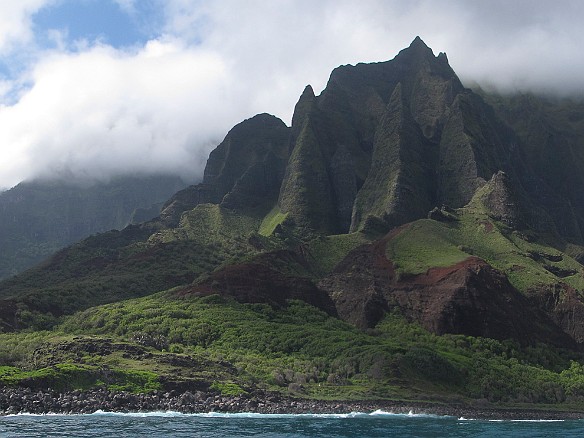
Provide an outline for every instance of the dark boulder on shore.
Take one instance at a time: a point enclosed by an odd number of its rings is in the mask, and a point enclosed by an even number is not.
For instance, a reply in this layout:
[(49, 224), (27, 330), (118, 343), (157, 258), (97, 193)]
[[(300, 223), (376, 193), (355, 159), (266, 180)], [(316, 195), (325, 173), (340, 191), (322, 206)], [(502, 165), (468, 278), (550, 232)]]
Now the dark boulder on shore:
[(420, 402), (403, 402), (386, 400), (374, 401), (326, 401), (286, 398), (276, 393), (262, 392), (237, 396), (223, 396), (216, 393), (198, 391), (192, 392), (160, 391), (144, 394), (110, 391), (106, 389), (98, 389), (60, 393), (50, 390), (33, 390), (29, 388), (0, 388), (0, 416), (22, 414), (91, 414), (98, 411), (122, 413), (139, 412), (178, 412), (186, 414), (216, 412), (225, 413), (298, 414), (304, 413), (323, 414), (372, 413), (376, 411), (409, 415), (424, 414), (481, 419), (499, 419), (503, 420), (518, 419), (584, 419), (584, 412), (507, 409), (488, 404), (480, 407), (468, 405), (463, 403), (451, 404)]
[(366, 406), (353, 403), (349, 404), (341, 402), (324, 402), (283, 398), (277, 394), (269, 393), (235, 396), (223, 396), (216, 393), (199, 391), (193, 392), (160, 391), (144, 394), (136, 394), (125, 392), (116, 392), (105, 389), (97, 389), (86, 391), (75, 391), (64, 393), (58, 393), (52, 390), (36, 391), (29, 388), (5, 388), (0, 391), (0, 415), (23, 414), (47, 414), (51, 413), (66, 414), (88, 414), (100, 411), (125, 413), (132, 412), (165, 412), (169, 411), (187, 413), (223, 412), (227, 413), (244, 412), (271, 413), (343, 413), (357, 410), (366, 411), (372, 410)]

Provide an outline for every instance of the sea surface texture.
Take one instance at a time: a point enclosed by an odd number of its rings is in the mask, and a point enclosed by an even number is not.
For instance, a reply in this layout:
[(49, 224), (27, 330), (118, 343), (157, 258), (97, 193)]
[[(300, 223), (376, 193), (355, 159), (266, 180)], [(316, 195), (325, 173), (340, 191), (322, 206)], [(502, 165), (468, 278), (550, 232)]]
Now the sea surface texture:
[(124, 414), (99, 412), (89, 415), (19, 415), (0, 417), (0, 437), (7, 437), (217, 437), (385, 437), (389, 436), (410, 437), (435, 437), (439, 436), (460, 437), (578, 437), (584, 436), (584, 420), (546, 421), (523, 420), (487, 421), (442, 416), (395, 414), (378, 411), (371, 414), (291, 415), (243, 414), (182, 414), (169, 412), (165, 413)]

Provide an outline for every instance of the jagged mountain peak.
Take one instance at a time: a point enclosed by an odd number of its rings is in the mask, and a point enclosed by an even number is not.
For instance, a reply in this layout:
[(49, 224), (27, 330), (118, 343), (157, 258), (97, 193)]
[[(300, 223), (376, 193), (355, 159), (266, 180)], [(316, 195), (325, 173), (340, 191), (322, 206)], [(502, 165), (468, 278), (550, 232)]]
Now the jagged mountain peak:
[(445, 52), (440, 52), (437, 57), (438, 60), (447, 64), (448, 64), (448, 58)]
[(400, 53), (412, 52), (433, 53), (431, 48), (427, 46), (420, 36), (416, 36), (408, 48), (402, 50)]
[(301, 98), (314, 98), (315, 96), (314, 91), (311, 85), (309, 83), (305, 88), (301, 96)]
[(306, 117), (312, 110), (313, 104), (315, 103), (316, 99), (313, 89), (311, 85), (307, 85), (304, 90), (299, 99), (295, 107), (292, 120), (292, 127), (293, 129), (292, 134), (295, 139), (297, 137)]
[(409, 47), (402, 49), (394, 59), (396, 61), (405, 61), (413, 67), (418, 68), (424, 62), (432, 64), (444, 65), (448, 65), (446, 54), (441, 52), (438, 56), (435, 56), (432, 49), (428, 46), (425, 43), (418, 35), (412, 42)]
[(420, 67), (427, 65), (435, 66), (438, 72), (447, 73), (448, 76), (457, 76), (449, 65), (446, 53), (442, 52), (435, 56), (433, 51), (418, 35), (408, 47), (401, 50), (392, 60), (372, 63), (359, 63), (355, 65), (348, 64), (340, 66), (334, 69), (331, 75), (329, 82), (341, 79), (348, 73), (353, 76), (358, 72), (363, 73), (364, 70), (372, 71), (379, 77), (384, 70), (386, 77), (388, 67), (402, 74), (412, 74), (416, 72), (406, 70), (419, 70)]

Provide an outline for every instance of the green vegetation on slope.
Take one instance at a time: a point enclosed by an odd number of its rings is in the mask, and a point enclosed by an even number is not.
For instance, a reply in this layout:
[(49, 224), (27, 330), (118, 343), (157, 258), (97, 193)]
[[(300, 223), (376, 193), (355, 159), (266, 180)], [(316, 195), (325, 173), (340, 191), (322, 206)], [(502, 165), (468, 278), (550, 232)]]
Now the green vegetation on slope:
[(118, 369), (105, 369), (94, 366), (66, 363), (60, 363), (53, 366), (30, 371), (23, 371), (16, 367), (0, 366), (0, 384), (11, 386), (18, 385), (34, 387), (49, 387), (58, 391), (81, 390), (97, 387), (104, 387), (110, 390), (135, 392), (149, 392), (160, 389), (161, 385), (156, 374), (146, 371), (142, 371)]
[[(2, 384), (39, 385), (44, 382), (56, 387), (68, 381), (71, 388), (99, 386), (145, 391), (161, 385), (177, 384), (234, 394), (261, 388), (304, 397), (370, 399), (487, 399), (493, 402), (579, 403), (584, 395), (584, 374), (577, 353), (566, 353), (544, 346), (521, 347), (518, 343), (451, 335), (435, 336), (395, 314), (388, 314), (375, 329), (364, 332), (299, 301), (291, 301), (285, 309), (262, 304), (242, 304), (216, 295), (200, 298), (179, 295), (179, 289), (92, 308), (95, 298), (88, 295), (81, 312), (62, 318), (52, 331), (0, 335), (0, 363), (7, 366), (0, 375)], [(86, 240), (62, 255), (70, 280), (55, 284), (54, 297), (46, 297), (47, 306), (56, 297), (68, 297), (60, 289), (70, 284), (71, 292), (83, 297), (83, 284), (90, 295), (108, 268), (86, 272), (87, 260), (117, 258), (123, 260), (102, 285), (104, 292), (122, 296), (133, 288), (109, 290), (117, 281), (143, 278), (133, 286), (144, 293), (165, 288), (162, 274), (188, 272), (199, 275), (238, 258), (249, 260), (257, 253), (244, 230), (257, 229), (260, 220), (240, 217), (215, 205), (201, 205), (184, 215), (177, 230), (160, 230), (147, 240), (128, 239), (120, 232)], [(553, 265), (566, 270), (577, 265), (575, 261), (556, 250), (495, 222), (476, 204), (451, 214), (450, 221), (419, 220), (406, 227), (387, 243), (387, 253), (401, 274), (418, 274), (436, 266), (449, 266), (474, 254), (508, 273), (512, 282), (522, 290), (543, 280), (552, 283), (558, 280), (545, 266)], [(319, 277), (330, 273), (336, 264), (355, 248), (370, 240), (361, 233), (316, 238), (300, 247), (312, 270), (297, 274)], [(21, 318), (39, 322), (43, 319), (22, 309)], [(255, 235), (262, 245), (273, 246), (278, 240)], [(138, 376), (119, 374), (120, 370), (138, 372)], [(579, 282), (579, 273), (563, 280)], [(76, 310), (63, 301), (60, 305), (71, 312)], [(152, 276), (144, 275), (155, 265)], [(209, 234), (195, 232), (203, 227)], [(106, 251), (103, 239), (109, 239)], [(190, 283), (185, 277), (180, 284)]]
[(398, 272), (406, 274), (418, 274), (426, 272), (430, 267), (444, 267), (454, 265), (470, 256), (459, 248), (460, 234), (456, 227), (432, 220), (425, 219), (414, 222), (387, 244), (387, 257), (393, 261)]
[(276, 227), (284, 222), (288, 215), (288, 213), (282, 213), (277, 204), (266, 216), (262, 221), (259, 228), (259, 234), (267, 237), (268, 236), (272, 235)]
[(307, 245), (308, 258), (315, 271), (318, 275), (324, 275), (330, 273), (333, 269), (349, 252), (357, 247), (370, 241), (367, 235), (361, 232), (354, 232), (356, 233), (325, 236), (318, 237), (308, 242)]
[(214, 204), (202, 204), (187, 212), (183, 213), (178, 227), (171, 229), (162, 230), (152, 235), (149, 240), (152, 243), (165, 243), (178, 240), (187, 240), (206, 245), (228, 245), (235, 242), (242, 242), (248, 237), (252, 231), (259, 228), (259, 220), (251, 217), (238, 214)]
[[(0, 284), (0, 298), (17, 300), (16, 327), (0, 325), (0, 330), (29, 327), (39, 329), (49, 328), (59, 316), (96, 305), (134, 297), (143, 296), (175, 286), (189, 284), (204, 273), (211, 272), (219, 266), (252, 256), (275, 244), (253, 232), (259, 227), (259, 219), (238, 215), (217, 205), (203, 204), (184, 214), (178, 227), (173, 229), (160, 229), (154, 226), (131, 226), (121, 231), (112, 231), (88, 238), (60, 252), (38, 267)], [(250, 243), (252, 236), (256, 237), (256, 245)]]
[[(137, 392), (155, 389), (160, 382), (178, 382), (198, 388), (206, 388), (226, 394), (235, 394), (261, 388), (312, 398), (461, 400), (466, 399), (487, 399), (492, 402), (515, 403), (576, 403), (584, 400), (584, 368), (573, 360), (581, 359), (578, 354), (559, 351), (543, 346), (523, 347), (512, 341), (503, 342), (457, 335), (435, 336), (395, 314), (388, 314), (374, 330), (363, 332), (300, 301), (292, 301), (283, 309), (260, 304), (242, 304), (216, 296), (200, 298), (176, 295), (176, 290), (151, 296), (93, 308), (69, 317), (53, 332), (8, 334), (0, 334), (0, 361), (8, 365), (0, 369), (0, 381), (4, 384), (26, 384), (32, 386), (50, 381), (52, 385), (82, 388), (101, 386), (127, 388)], [(113, 375), (108, 382), (102, 378)]]
[(495, 221), (482, 210), (473, 204), (458, 210), (453, 221), (442, 222), (426, 219), (415, 221), (387, 244), (387, 256), (393, 261), (398, 272), (402, 274), (420, 274), (433, 267), (450, 266), (471, 256), (478, 256), (506, 274), (513, 285), (519, 290), (525, 292), (534, 286), (556, 284), (561, 274), (561, 280), (578, 289), (584, 288), (584, 277), (581, 265), (575, 260), (543, 242), (534, 241), (536, 236), (511, 230), (505, 224)]

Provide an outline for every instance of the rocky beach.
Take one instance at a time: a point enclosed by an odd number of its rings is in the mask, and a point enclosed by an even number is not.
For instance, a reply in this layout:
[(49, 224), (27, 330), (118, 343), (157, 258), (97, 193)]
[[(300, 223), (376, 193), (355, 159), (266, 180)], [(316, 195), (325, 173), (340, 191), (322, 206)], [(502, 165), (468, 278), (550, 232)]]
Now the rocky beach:
[(0, 393), (0, 416), (23, 414), (91, 414), (97, 411), (125, 413), (134, 412), (178, 412), (186, 414), (216, 412), (229, 413), (294, 414), (339, 414), (355, 412), (368, 413), (379, 411), (398, 414), (426, 414), (470, 419), (499, 420), (572, 420), (584, 418), (584, 412), (579, 412), (556, 410), (508, 408), (500, 407), (478, 407), (463, 405), (380, 400), (376, 401), (329, 401), (287, 398), (275, 393), (247, 394), (239, 396), (227, 396), (199, 391), (192, 392), (160, 391), (144, 394), (137, 394), (99, 389), (61, 393), (50, 390), (35, 390), (28, 388), (1, 388)]

